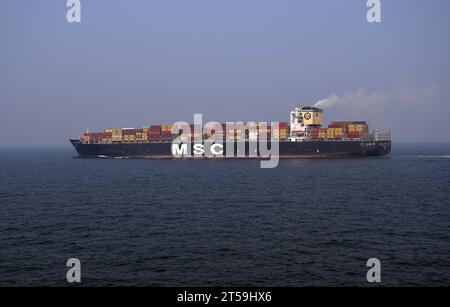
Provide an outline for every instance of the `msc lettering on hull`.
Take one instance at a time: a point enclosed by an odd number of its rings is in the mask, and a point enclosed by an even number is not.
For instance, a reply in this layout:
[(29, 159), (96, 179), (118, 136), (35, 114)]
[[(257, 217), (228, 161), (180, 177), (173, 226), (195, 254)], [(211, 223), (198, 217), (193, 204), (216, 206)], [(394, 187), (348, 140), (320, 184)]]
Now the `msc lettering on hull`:
[[(206, 146), (203, 144), (193, 144), (193, 156), (202, 156), (206, 155), (208, 157), (223, 156), (224, 151), (223, 150), (223, 144), (213, 144), (210, 146)], [(172, 155), (179, 158), (192, 156), (190, 152), (188, 144), (184, 143), (185, 144), (172, 144)]]

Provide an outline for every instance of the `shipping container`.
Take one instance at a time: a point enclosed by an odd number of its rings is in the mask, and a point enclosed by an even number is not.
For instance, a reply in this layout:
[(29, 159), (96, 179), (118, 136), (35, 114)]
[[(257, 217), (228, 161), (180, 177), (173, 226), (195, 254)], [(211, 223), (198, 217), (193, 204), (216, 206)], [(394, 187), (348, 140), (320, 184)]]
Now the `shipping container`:
[(123, 129), (122, 132), (123, 135), (135, 135), (136, 133), (136, 129)]
[(177, 136), (170, 134), (166, 134), (168, 135), (162, 135), (161, 137), (161, 141), (170, 141), (174, 140)]
[(325, 138), (327, 133), (327, 129), (325, 128), (320, 128), (318, 132), (319, 138)]
[(159, 133), (161, 130), (161, 125), (152, 125), (151, 127), (150, 125), (149, 131), (152, 132), (158, 131)]
[(351, 122), (347, 121), (333, 121), (329, 126), (329, 127), (331, 126), (342, 127), (346, 126)]
[(364, 136), (365, 134), (365, 132), (359, 131), (349, 131), (348, 133), (348, 137), (351, 138), (360, 138)]
[(148, 139), (148, 141), (153, 142), (159, 141), (160, 140), (160, 136), (159, 135), (155, 136), (156, 135), (150, 135)]
[(348, 127), (348, 131), (355, 132), (368, 132), (368, 126), (365, 124), (349, 124)]
[(172, 125), (166, 124), (162, 125), (161, 126), (161, 131), (170, 132), (172, 128)]
[(334, 129), (335, 128), (328, 128), (326, 131), (326, 138), (330, 140), (330, 139), (334, 139), (335, 138)]

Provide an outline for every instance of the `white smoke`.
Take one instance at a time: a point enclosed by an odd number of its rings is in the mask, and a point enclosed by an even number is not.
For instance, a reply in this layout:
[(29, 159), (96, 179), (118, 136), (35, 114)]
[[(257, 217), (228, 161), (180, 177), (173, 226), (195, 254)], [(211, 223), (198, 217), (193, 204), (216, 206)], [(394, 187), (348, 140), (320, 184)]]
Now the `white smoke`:
[(398, 89), (386, 91), (376, 91), (370, 92), (363, 89), (359, 89), (354, 92), (350, 92), (340, 95), (332, 94), (327, 98), (317, 101), (313, 106), (320, 108), (327, 108), (338, 107), (342, 108), (349, 107), (364, 110), (377, 108), (378, 109), (388, 107), (398, 104), (413, 106), (417, 106), (428, 103), (433, 99), (440, 94), (439, 88), (435, 86), (431, 86), (423, 90), (411, 89)]
[[(383, 131), (391, 131), (394, 139), (411, 142), (438, 142), (450, 140), (449, 128), (450, 106), (450, 86), (436, 85), (422, 87), (412, 86), (393, 88), (386, 90), (369, 91), (364, 89), (338, 94), (333, 94), (326, 98), (316, 102), (315, 106), (326, 110), (326, 120), (363, 120), (368, 122), (371, 129), (379, 129)], [(431, 118), (431, 124), (427, 124)]]
[(314, 105), (314, 107), (321, 108), (327, 108), (332, 107), (338, 103), (339, 101), (339, 96), (338, 96), (334, 94), (327, 98), (317, 101)]
[(336, 106), (343, 107), (347, 106), (350, 107), (354, 107), (363, 108), (383, 105), (392, 100), (393, 94), (392, 92), (368, 92), (362, 89), (360, 89), (355, 92), (349, 92), (339, 96), (335, 94), (331, 95), (327, 98), (317, 101), (314, 106), (320, 108), (331, 108)]

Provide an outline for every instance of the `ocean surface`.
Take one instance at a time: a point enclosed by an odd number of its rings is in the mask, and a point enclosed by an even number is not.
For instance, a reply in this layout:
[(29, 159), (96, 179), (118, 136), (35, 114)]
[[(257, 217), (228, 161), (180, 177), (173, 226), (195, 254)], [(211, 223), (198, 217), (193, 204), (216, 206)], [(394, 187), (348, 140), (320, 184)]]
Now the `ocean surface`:
[(378, 258), (381, 262), (381, 286), (450, 286), (450, 144), (442, 145), (395, 145), (390, 157), (334, 160), (285, 160), (275, 169), (259, 169), (259, 161), (192, 161), (108, 159), (80, 159), (70, 146), (41, 148), (0, 148), (0, 286), (66, 286), (67, 259), (74, 257), (81, 260), (81, 286), (366, 286), (367, 259)]

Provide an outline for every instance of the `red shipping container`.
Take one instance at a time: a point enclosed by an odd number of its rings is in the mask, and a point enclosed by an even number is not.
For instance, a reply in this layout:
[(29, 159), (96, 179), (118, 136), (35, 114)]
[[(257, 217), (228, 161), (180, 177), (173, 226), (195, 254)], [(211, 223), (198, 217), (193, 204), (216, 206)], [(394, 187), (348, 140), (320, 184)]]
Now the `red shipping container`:
[(356, 131), (352, 131), (348, 133), (348, 137), (351, 138), (360, 138), (365, 134), (362, 132)]
[(347, 125), (336, 124), (332, 124), (327, 127), (332, 128), (344, 128), (345, 130), (346, 126)]

